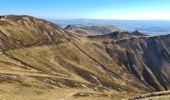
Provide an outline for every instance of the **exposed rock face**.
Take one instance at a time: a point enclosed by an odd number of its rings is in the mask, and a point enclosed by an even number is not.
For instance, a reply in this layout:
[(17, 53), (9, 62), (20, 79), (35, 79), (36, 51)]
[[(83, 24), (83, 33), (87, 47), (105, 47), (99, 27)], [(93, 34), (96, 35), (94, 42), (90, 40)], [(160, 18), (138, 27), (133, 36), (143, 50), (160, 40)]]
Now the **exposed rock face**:
[(170, 44), (169, 42), (170, 36), (148, 36), (140, 34), (136, 31), (135, 34), (126, 32), (114, 32), (106, 35), (86, 36), (76, 34), (61, 28), (54, 24), (41, 19), (28, 16), (4, 16), (5, 20), (0, 20), (0, 91), (2, 91), (1, 97), (5, 99), (9, 98), (11, 95), (15, 95), (15, 99), (22, 100), (25, 95), (28, 99), (42, 99), (46, 98), (55, 99), (64, 99), (68, 100), (75, 99), (113, 99), (129, 98), (132, 96), (150, 92), (170, 89), (170, 66)]
[[(120, 39), (115, 42), (113, 42), (114, 44), (108, 46), (107, 50), (110, 55), (114, 58), (120, 57), (118, 62), (122, 64), (128, 69), (130, 73), (135, 75), (135, 77), (137, 77), (144, 82), (148, 84), (157, 90), (165, 90), (169, 89), (169, 75), (170, 75), (168, 71), (170, 62), (168, 61), (170, 60), (169, 56), (170, 56), (168, 47), (167, 46), (168, 44), (166, 45), (162, 36), (148, 37), (150, 36), (145, 36), (141, 37), (133, 37), (127, 38), (120, 40)], [(117, 53), (121, 51), (115, 52), (113, 52), (115, 48), (110, 47), (116, 45), (114, 46), (119, 45), (122, 49), (124, 49), (120, 55), (118, 55), (115, 57), (113, 53)], [(169, 38), (168, 36), (167, 34), (167, 38)], [(108, 40), (106, 39), (105, 39), (106, 41)]]

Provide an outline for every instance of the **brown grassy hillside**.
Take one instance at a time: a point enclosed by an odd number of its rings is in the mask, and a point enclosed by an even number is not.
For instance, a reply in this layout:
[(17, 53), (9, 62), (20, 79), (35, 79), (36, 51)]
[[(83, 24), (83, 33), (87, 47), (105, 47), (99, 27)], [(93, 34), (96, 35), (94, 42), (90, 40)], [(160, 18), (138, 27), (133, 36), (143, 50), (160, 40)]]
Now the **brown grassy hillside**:
[(58, 99), (65, 100), (73, 100), (71, 99), (80, 100), (101, 100), (110, 100), (114, 99), (117, 100), (134, 96), (150, 92), (169, 89), (170, 82), (169, 81), (170, 74), (169, 73), (169, 44), (167, 39), (169, 36), (165, 37), (163, 36), (155, 37), (132, 35), (120, 35), (119, 38), (115, 37), (104, 36), (88, 37), (69, 32), (50, 22), (40, 19), (28, 16), (17, 16), (9, 15), (0, 20), (0, 85), (0, 98), (7, 100), (31, 100), (29, 99), (38, 100), (54, 100)]

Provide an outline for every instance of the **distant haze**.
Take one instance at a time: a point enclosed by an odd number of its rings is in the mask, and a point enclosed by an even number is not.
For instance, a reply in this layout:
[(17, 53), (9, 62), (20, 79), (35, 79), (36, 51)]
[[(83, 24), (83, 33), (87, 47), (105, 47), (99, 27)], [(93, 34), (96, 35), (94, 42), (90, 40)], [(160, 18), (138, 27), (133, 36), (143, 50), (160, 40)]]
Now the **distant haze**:
[(130, 32), (137, 30), (144, 33), (149, 34), (170, 34), (170, 20), (106, 20), (84, 19), (77, 19), (73, 20), (50, 20), (53, 22), (62, 26), (71, 25), (114, 25), (120, 27), (122, 30), (127, 31), (132, 31)]

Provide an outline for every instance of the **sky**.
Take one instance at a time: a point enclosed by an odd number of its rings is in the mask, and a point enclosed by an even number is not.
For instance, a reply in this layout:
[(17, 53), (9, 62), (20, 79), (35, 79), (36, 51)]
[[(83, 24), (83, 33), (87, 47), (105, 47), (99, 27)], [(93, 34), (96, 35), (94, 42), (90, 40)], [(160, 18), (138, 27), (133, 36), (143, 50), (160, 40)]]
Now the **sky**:
[(28, 15), (49, 19), (109, 19), (138, 20), (148, 20), (146, 19), (153, 20), (165, 20), (170, 19), (170, 0), (1, 0), (0, 5), (0, 15), (7, 15), (11, 14), (24, 15)]

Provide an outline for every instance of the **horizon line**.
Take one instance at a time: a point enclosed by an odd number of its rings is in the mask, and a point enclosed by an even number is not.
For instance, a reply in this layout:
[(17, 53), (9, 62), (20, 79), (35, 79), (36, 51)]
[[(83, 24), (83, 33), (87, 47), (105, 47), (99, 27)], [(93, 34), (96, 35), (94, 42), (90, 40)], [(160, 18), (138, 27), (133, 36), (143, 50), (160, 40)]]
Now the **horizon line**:
[[(126, 21), (130, 20), (128, 21), (132, 20), (136, 21), (134, 20), (142, 20), (140, 21), (145, 20), (154, 20), (152, 21), (157, 20), (165, 21), (163, 20), (168, 21), (169, 20), (170, 22), (170, 19), (106, 19), (102, 18), (104, 19), (100, 18), (46, 18), (44, 19), (53, 20), (128, 20)], [(39, 17), (42, 18), (44, 17)]]
[(19, 16), (30, 16), (44, 19), (49, 20), (119, 20), (130, 21), (134, 21), (132, 20), (137, 21), (138, 19), (138, 21), (142, 20), (141, 21), (145, 20), (148, 21), (146, 20), (160, 21), (170, 21), (170, 17), (169, 19), (140, 19), (136, 18), (132, 19), (125, 19), (121, 18), (123, 19), (115, 18), (62, 18), (52, 17), (54, 18), (50, 17), (52, 18), (45, 16), (30, 15), (28, 14), (29, 15), (25, 14), (0, 14), (0, 16), (7, 16), (12, 15), (16, 16), (14, 15)]

